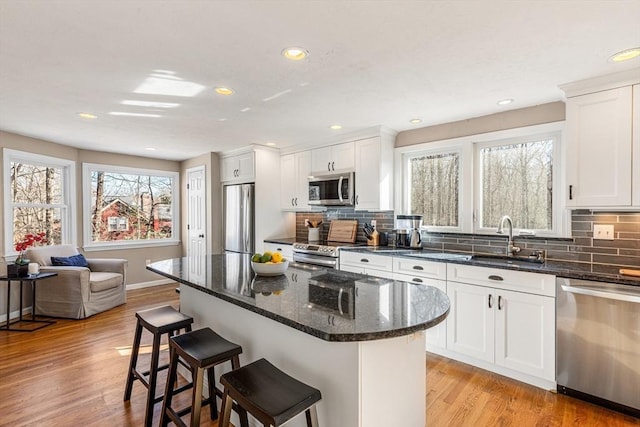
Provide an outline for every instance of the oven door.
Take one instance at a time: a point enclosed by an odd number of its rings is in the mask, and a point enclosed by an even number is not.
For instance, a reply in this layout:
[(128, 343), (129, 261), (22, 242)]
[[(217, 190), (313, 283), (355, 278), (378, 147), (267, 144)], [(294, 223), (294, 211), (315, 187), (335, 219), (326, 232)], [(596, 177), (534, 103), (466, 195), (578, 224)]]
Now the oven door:
[(334, 206), (339, 205), (348, 206), (353, 205), (354, 183), (354, 173), (343, 174), (309, 178), (309, 205), (313, 205)]
[(338, 267), (338, 258), (311, 254), (299, 252), (293, 252), (293, 260), (297, 263), (309, 264), (314, 265), (321, 266), (326, 268), (337, 269)]

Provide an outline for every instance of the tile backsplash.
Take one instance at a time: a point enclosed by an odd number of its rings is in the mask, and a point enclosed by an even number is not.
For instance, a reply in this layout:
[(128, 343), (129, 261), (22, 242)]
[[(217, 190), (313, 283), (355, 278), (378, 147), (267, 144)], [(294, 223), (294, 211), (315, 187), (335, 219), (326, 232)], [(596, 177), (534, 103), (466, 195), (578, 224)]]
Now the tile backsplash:
[[(605, 212), (586, 210), (573, 210), (571, 217), (572, 238), (549, 238), (529, 236), (516, 236), (513, 241), (525, 251), (545, 249), (547, 259), (559, 262), (580, 263), (582, 268), (590, 264), (591, 272), (617, 274), (620, 268), (640, 268), (640, 212)], [(376, 219), (378, 231), (394, 232), (394, 211), (368, 212), (356, 211), (352, 208), (335, 208), (324, 211), (296, 213), (296, 239), (305, 240), (308, 232), (305, 223), (305, 219), (322, 220), (321, 238), (327, 238), (330, 221), (334, 219), (355, 219), (359, 220), (357, 241), (365, 241), (362, 224)], [(506, 237), (498, 235), (464, 234), (450, 233), (433, 233), (423, 232), (423, 247), (431, 249), (451, 252), (501, 254), (505, 252)], [(594, 239), (593, 225), (613, 225), (614, 229), (613, 240)]]

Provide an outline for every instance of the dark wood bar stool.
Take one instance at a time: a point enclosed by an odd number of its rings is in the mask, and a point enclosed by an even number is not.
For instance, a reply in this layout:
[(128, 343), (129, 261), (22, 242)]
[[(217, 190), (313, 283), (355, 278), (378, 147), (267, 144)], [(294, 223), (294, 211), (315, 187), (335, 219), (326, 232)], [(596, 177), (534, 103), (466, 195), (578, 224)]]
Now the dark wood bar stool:
[[(130, 401), (134, 380), (139, 380), (147, 389), (147, 399), (145, 417), (145, 426), (150, 427), (152, 424), (154, 404), (162, 401), (162, 395), (155, 395), (158, 371), (169, 368), (169, 364), (159, 366), (160, 346), (162, 335), (166, 334), (168, 338), (183, 330), (189, 332), (194, 319), (182, 313), (170, 306), (163, 306), (141, 311), (136, 313), (137, 322), (124, 395), (124, 401)], [(138, 371), (137, 364), (143, 328), (153, 334), (153, 341), (150, 366), (148, 371)], [(192, 384), (187, 384), (183, 389), (189, 388)]]
[[(204, 328), (170, 338), (170, 361), (166, 389), (164, 395), (160, 425), (164, 427), (171, 421), (180, 426), (186, 427), (186, 424), (179, 418), (191, 412), (190, 426), (200, 426), (200, 414), (202, 405), (210, 404), (210, 416), (213, 421), (218, 418), (216, 396), (222, 396), (222, 392), (215, 387), (214, 366), (229, 361), (231, 362), (232, 370), (240, 368), (239, 356), (242, 352), (242, 347), (225, 339), (209, 328)], [(173, 390), (177, 374), (177, 366), (179, 359), (184, 360), (191, 370), (193, 378), (193, 386), (191, 406), (180, 410), (175, 410), (172, 406), (172, 397), (183, 390)], [(202, 398), (204, 373), (206, 369), (209, 396), (206, 400)], [(239, 412), (242, 427), (248, 427), (248, 419), (245, 411), (240, 408)]]
[(305, 411), (307, 427), (318, 427), (316, 403), (321, 399), (321, 392), (291, 377), (274, 366), (265, 359), (260, 359), (252, 363), (236, 370), (222, 375), (220, 380), (224, 388), (221, 412), (223, 417), (218, 427), (230, 427), (230, 411), (233, 401), (250, 413), (266, 427), (272, 426), (277, 427)]

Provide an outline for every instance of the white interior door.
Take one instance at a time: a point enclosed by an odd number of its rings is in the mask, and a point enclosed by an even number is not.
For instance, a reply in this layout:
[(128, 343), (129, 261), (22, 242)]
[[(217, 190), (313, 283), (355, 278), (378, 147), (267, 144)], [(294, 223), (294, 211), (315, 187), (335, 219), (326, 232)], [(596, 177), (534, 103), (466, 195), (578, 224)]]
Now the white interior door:
[(206, 253), (206, 211), (205, 204), (206, 200), (205, 191), (205, 171), (204, 166), (188, 169), (187, 173), (188, 189), (187, 187), (188, 211), (187, 215), (188, 221), (188, 235), (187, 256), (189, 259), (189, 274), (194, 276), (194, 278), (204, 273), (204, 265)]

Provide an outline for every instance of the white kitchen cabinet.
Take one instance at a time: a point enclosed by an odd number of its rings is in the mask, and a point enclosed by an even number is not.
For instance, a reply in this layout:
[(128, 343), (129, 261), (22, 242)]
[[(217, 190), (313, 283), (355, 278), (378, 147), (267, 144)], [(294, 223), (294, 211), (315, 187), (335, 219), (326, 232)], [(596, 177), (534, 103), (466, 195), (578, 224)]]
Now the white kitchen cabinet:
[(291, 244), (285, 244), (268, 242), (264, 242), (264, 252), (269, 251), (273, 253), (280, 252), (283, 256), (285, 258), (291, 261), (293, 260), (293, 250)]
[[(555, 381), (555, 294), (548, 295), (546, 283), (552, 276), (548, 275), (453, 264), (448, 264), (447, 281), (447, 291), (451, 304), (451, 308), (447, 323), (447, 350), (469, 357), (463, 360), (470, 364), (475, 360), (510, 370), (498, 372), (508, 375), (515, 372), (538, 378), (551, 383)], [(469, 283), (455, 281), (467, 276)], [(491, 282), (500, 288), (484, 286)]]
[(383, 135), (356, 141), (355, 146), (355, 210), (393, 210), (393, 158), (394, 141), (391, 136)]
[(281, 206), (283, 210), (289, 210), (293, 211), (302, 210), (306, 210), (309, 208), (308, 201), (308, 178), (311, 173), (311, 151), (304, 151), (297, 153), (289, 154), (281, 156), (280, 166), (281, 172), (281, 182), (280, 186), (281, 194)]
[(379, 277), (391, 279), (393, 278), (393, 265), (393, 257), (352, 251), (340, 251), (340, 270), (347, 271)]
[(618, 87), (567, 97), (567, 182), (568, 188), (567, 205), (571, 207), (619, 207), (640, 206), (640, 191), (637, 187), (640, 180), (640, 169), (636, 162), (640, 157), (639, 129), (640, 113), (638, 109), (640, 93), (637, 84)]
[(221, 181), (225, 183), (241, 183), (254, 181), (255, 177), (255, 164), (254, 151), (252, 150), (243, 153), (222, 157), (221, 177)]
[(334, 172), (353, 171), (355, 167), (355, 161), (354, 154), (355, 146), (354, 142), (347, 142), (345, 143), (314, 149), (311, 152), (311, 172), (314, 174), (328, 174)]

